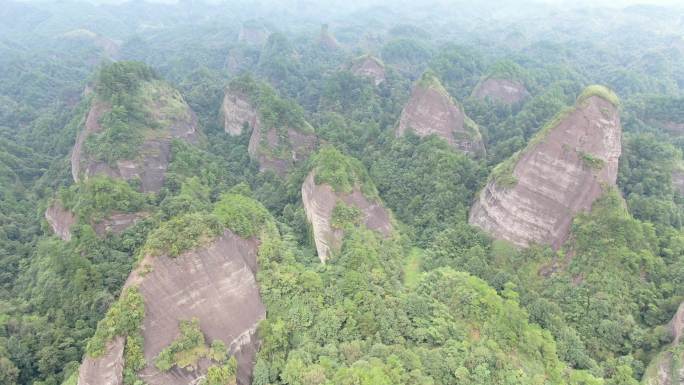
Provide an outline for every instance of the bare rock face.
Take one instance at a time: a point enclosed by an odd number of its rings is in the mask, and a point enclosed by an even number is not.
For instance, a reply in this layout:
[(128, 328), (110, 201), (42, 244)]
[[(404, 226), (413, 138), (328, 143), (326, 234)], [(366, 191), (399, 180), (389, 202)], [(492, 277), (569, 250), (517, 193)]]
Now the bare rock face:
[[(138, 156), (133, 159), (120, 159), (113, 165), (93, 158), (85, 152), (85, 142), (89, 135), (102, 131), (101, 118), (111, 110), (111, 106), (96, 98), (93, 102), (85, 120), (85, 128), (77, 137), (71, 156), (72, 175), (75, 181), (98, 174), (103, 174), (113, 178), (117, 178), (126, 180), (140, 179), (142, 192), (158, 192), (163, 185), (171, 154), (171, 143), (173, 139), (180, 139), (194, 144), (198, 140), (197, 119), (180, 95), (174, 90), (167, 88), (163, 92), (171, 94), (158, 99), (145, 101), (154, 121), (158, 122), (161, 128), (152, 129), (153, 134), (146, 137), (138, 152)], [(181, 112), (169, 105), (172, 103), (181, 105)]]
[(679, 170), (675, 170), (672, 175), (672, 181), (675, 188), (681, 195), (684, 195), (684, 170), (680, 169)]
[(351, 72), (357, 76), (371, 78), (376, 86), (382, 83), (385, 79), (385, 66), (378, 58), (368, 55), (355, 59), (351, 66)]
[(684, 340), (684, 303), (682, 303), (673, 318), (668, 325), (673, 341), (670, 347), (666, 349), (656, 356), (647, 369), (642, 382), (645, 385), (681, 385), (684, 381), (684, 368), (676, 363), (681, 363), (684, 358), (684, 350), (680, 345)]
[(509, 105), (516, 105), (527, 99), (530, 95), (524, 85), (520, 82), (502, 79), (489, 78), (478, 84), (474, 90), (473, 89), (472, 97), (481, 100), (486, 100), (488, 99), (497, 103)]
[(149, 213), (139, 212), (137, 213), (114, 213), (93, 225), (94, 230), (98, 236), (103, 237), (109, 234), (120, 234), (130, 227), (134, 225), (139, 221), (147, 217)]
[(261, 126), (258, 111), (252, 103), (249, 96), (244, 93), (237, 90), (227, 89), (225, 95), (221, 108), (221, 112), (223, 119), (225, 132), (231, 135), (236, 136), (241, 134), (243, 129), (246, 124), (255, 130), (259, 130)]
[(532, 243), (546, 244), (558, 249), (567, 238), (573, 218), (577, 213), (590, 210), (593, 202), (603, 194), (603, 185), (615, 185), (618, 166), (618, 159), (621, 153), (621, 126), (617, 108), (613, 103), (600, 96), (593, 95), (582, 100), (558, 122), (542, 130), (520, 154), (495, 169), (493, 176), (481, 192), (470, 212), (469, 222), (485, 230), (497, 238), (504, 239), (520, 246), (527, 246)]
[(461, 107), (455, 103), (451, 97), (433, 73), (427, 72), (417, 83), (414, 87), (409, 100), (402, 111), (395, 135), (400, 136), (411, 130), (421, 137), (434, 134), (444, 139), (452, 146), (470, 155), (479, 156), (485, 153), (484, 146), (477, 125), (466, 117)]
[(291, 128), (272, 128), (265, 132), (263, 128), (253, 130), (250, 139), (248, 150), (251, 157), (259, 162), (260, 167), (260, 171), (272, 170), (281, 177), (284, 176), (291, 167), (307, 158), (315, 149), (318, 141), (316, 136), (313, 132), (313, 128), (307, 124), (307, 127), (303, 130)]
[(124, 352), (126, 341), (124, 337), (118, 336), (107, 344), (104, 355), (96, 359), (86, 358), (79, 368), (78, 385), (123, 385)]
[(344, 234), (342, 229), (334, 228), (332, 224), (333, 209), (340, 202), (359, 209), (362, 213), (361, 222), (370, 229), (379, 232), (384, 236), (389, 237), (392, 231), (392, 226), (389, 213), (380, 203), (369, 199), (357, 187), (350, 193), (335, 192), (332, 187), (326, 184), (316, 185), (315, 180), (315, 174), (313, 170), (306, 178), (301, 190), (304, 208), (308, 219), (312, 226), (315, 244), (319, 258), (323, 264), (333, 251), (339, 249)]
[(327, 24), (321, 25), (321, 30), (318, 41), (319, 46), (325, 49), (332, 50), (336, 50), (340, 48), (339, 44), (332, 34), (330, 32)]
[[(154, 364), (156, 357), (179, 336), (179, 321), (196, 318), (209, 345), (215, 340), (222, 340), (228, 349), (228, 354), (236, 357), (238, 364), (237, 380), (240, 385), (251, 384), (252, 369), (259, 344), (256, 334), (258, 323), (265, 318), (265, 308), (262, 302), (256, 280), (257, 264), (257, 241), (253, 239), (244, 239), (227, 230), (224, 234), (206, 246), (189, 251), (175, 258), (146, 256), (126, 282), (126, 287), (137, 286), (144, 300), (145, 314), (142, 331), (144, 342), (144, 355), (148, 365), (138, 374), (149, 385), (185, 385), (197, 383), (205, 374), (212, 362), (202, 358), (193, 372), (175, 367), (167, 372), (160, 372)], [(86, 357), (80, 369), (79, 385), (100, 385), (104, 384), (121, 385), (122, 382), (96, 382), (105, 379), (120, 379), (123, 366), (110, 364), (123, 359), (123, 350), (115, 339), (107, 348), (105, 355), (95, 359)], [(88, 379), (98, 379), (94, 383)]]
[(71, 228), (76, 222), (76, 217), (72, 212), (64, 208), (58, 200), (55, 200), (47, 209), (44, 216), (55, 234), (65, 241), (69, 241), (71, 238)]

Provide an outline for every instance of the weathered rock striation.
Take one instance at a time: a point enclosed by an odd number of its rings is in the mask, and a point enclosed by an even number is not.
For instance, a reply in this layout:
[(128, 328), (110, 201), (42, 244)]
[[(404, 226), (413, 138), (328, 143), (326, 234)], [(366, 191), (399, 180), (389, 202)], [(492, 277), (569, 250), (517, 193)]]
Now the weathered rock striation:
[(490, 100), (496, 103), (511, 105), (515, 105), (520, 103), (529, 98), (530, 94), (524, 85), (520, 82), (504, 79), (492, 78), (488, 78), (477, 85), (474, 89), (471, 96), (480, 100)]
[(84, 128), (77, 137), (71, 156), (72, 175), (75, 181), (98, 174), (103, 174), (113, 178), (128, 180), (139, 179), (142, 192), (158, 192), (163, 185), (171, 154), (171, 143), (175, 138), (191, 143), (198, 142), (197, 118), (178, 92), (162, 81), (145, 82), (141, 87), (145, 88), (141, 102), (148, 115), (149, 119), (155, 127), (144, 128), (144, 139), (137, 151), (137, 156), (129, 159), (119, 159), (112, 163), (98, 159), (86, 152), (86, 142), (89, 136), (103, 132), (102, 120), (111, 110), (111, 105), (97, 95), (94, 98), (85, 120)]
[(485, 230), (495, 237), (507, 240), (519, 246), (527, 246), (532, 243), (551, 245), (555, 249), (559, 248), (567, 238), (573, 218), (577, 213), (590, 210), (593, 202), (603, 194), (604, 186), (615, 185), (621, 146), (621, 127), (617, 104), (617, 97), (604, 87), (594, 86), (587, 88), (574, 107), (562, 113), (539, 132), (523, 150), (495, 168), (489, 180), (470, 211), (469, 222)]
[(643, 385), (681, 385), (684, 381), (684, 368), (681, 364), (684, 360), (684, 303), (682, 303), (674, 316), (667, 326), (673, 339), (671, 344), (654, 358), (644, 374)]
[(376, 86), (382, 83), (385, 79), (385, 67), (381, 60), (371, 55), (364, 55), (354, 60), (351, 64), (350, 69), (353, 74), (357, 76), (370, 78)]
[(76, 216), (70, 211), (64, 208), (59, 200), (55, 200), (50, 204), (45, 213), (45, 217), (50, 226), (55, 234), (65, 241), (69, 241), (71, 238), (71, 228), (76, 222)]
[(477, 125), (465, 115), (463, 110), (451, 97), (434, 74), (428, 70), (421, 78), (414, 87), (409, 100), (403, 109), (396, 131), (398, 137), (409, 131), (415, 132), (418, 136), (423, 137), (434, 134), (444, 139), (452, 146), (470, 155), (477, 156), (483, 155), (485, 151), (484, 145)]
[(301, 190), (304, 207), (307, 217), (312, 226), (314, 240), (318, 256), (321, 262), (325, 262), (332, 252), (339, 249), (344, 233), (342, 229), (334, 227), (332, 221), (334, 207), (341, 202), (348, 206), (357, 207), (361, 212), (361, 222), (370, 229), (378, 232), (387, 237), (392, 233), (392, 226), (389, 213), (379, 201), (370, 199), (363, 194), (357, 186), (351, 193), (337, 192), (328, 184), (315, 184), (315, 173), (311, 172), (306, 178)]
[[(146, 256), (127, 280), (125, 287), (137, 287), (144, 300), (145, 310), (142, 332), (144, 343), (143, 353), (147, 364), (138, 374), (148, 385), (183, 385), (194, 384), (205, 375), (212, 362), (206, 358), (200, 359), (195, 370), (191, 371), (175, 367), (166, 372), (160, 371), (154, 364), (156, 356), (178, 337), (180, 320), (198, 319), (201, 331), (209, 344), (216, 340), (224, 341), (230, 355), (236, 357), (238, 365), (237, 380), (240, 385), (250, 384), (253, 365), (259, 342), (256, 336), (257, 324), (265, 318), (265, 308), (262, 302), (256, 280), (258, 243), (255, 239), (243, 239), (227, 229), (223, 234), (206, 245), (184, 253), (175, 258), (164, 256)], [(104, 355), (98, 358), (86, 357), (80, 368), (78, 385), (121, 385), (124, 338), (116, 338), (108, 344)]]
[[(319, 258), (324, 264), (331, 254), (339, 250), (344, 234), (344, 227), (348, 220), (355, 225), (362, 225), (387, 237), (392, 234), (393, 227), (390, 213), (382, 204), (375, 188), (360, 162), (343, 154), (331, 147), (325, 147), (312, 158), (312, 167), (301, 188), (302, 200), (306, 216), (312, 227), (314, 241)], [(334, 184), (341, 180), (346, 180), (343, 184)]]
[(118, 213), (113, 213), (105, 218), (94, 223), (93, 227), (96, 234), (101, 237), (111, 234), (117, 235), (122, 233), (127, 229), (149, 216), (149, 213), (141, 212), (132, 213), (116, 212)]
[(225, 132), (234, 136), (239, 135), (243, 132), (243, 128), (247, 125), (253, 129), (259, 130), (261, 127), (258, 110), (251, 101), (250, 96), (240, 90), (229, 87), (226, 91), (221, 108), (221, 114), (223, 119)]

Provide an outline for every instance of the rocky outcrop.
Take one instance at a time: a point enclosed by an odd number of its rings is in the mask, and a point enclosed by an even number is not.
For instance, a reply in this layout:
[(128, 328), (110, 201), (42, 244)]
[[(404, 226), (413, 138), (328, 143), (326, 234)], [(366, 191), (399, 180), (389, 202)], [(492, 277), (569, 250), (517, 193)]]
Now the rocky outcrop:
[(525, 86), (520, 82), (504, 79), (488, 78), (477, 85), (473, 91), (471, 97), (481, 100), (490, 100), (496, 103), (511, 105), (515, 105), (520, 103), (527, 99), (530, 95)]
[(654, 358), (644, 374), (644, 378), (642, 382), (645, 385), (680, 385), (684, 383), (684, 368), (681, 364), (684, 360), (684, 303), (681, 303), (673, 318), (667, 326), (673, 339), (672, 344)]
[(350, 70), (354, 75), (371, 79), (376, 86), (382, 83), (385, 79), (385, 66), (378, 58), (369, 55), (365, 55), (354, 60), (351, 65)]
[(340, 45), (334, 37), (330, 32), (327, 24), (322, 24), (321, 29), (318, 40), (318, 45), (323, 48), (329, 50), (336, 50), (340, 48)]
[(276, 128), (274, 127), (266, 130), (262, 127), (252, 131), (248, 148), (248, 152), (253, 159), (257, 160), (260, 166), (260, 171), (270, 170), (283, 177), (291, 167), (307, 158), (315, 149), (317, 145), (317, 138), (313, 132), (313, 128), (307, 123), (303, 129), (297, 129), (289, 127)]
[(452, 146), (470, 155), (479, 156), (484, 154), (484, 145), (477, 125), (467, 117), (461, 107), (451, 97), (434, 74), (428, 71), (421, 78), (414, 87), (409, 100), (403, 109), (396, 131), (397, 136), (404, 135), (407, 131), (412, 131), (421, 137), (434, 134), (444, 139)]
[(602, 87), (600, 93), (584, 93), (573, 108), (560, 115), (537, 134), (523, 151), (497, 167), (470, 211), (469, 222), (485, 230), (495, 237), (507, 240), (519, 246), (527, 246), (532, 243), (551, 245), (555, 249), (559, 248), (567, 238), (573, 218), (577, 213), (590, 210), (593, 202), (602, 195), (605, 186), (615, 185), (619, 158), (621, 151), (621, 126), (615, 99), (603, 95), (615, 95)]
[(328, 184), (315, 184), (315, 174), (313, 170), (306, 178), (301, 190), (303, 203), (306, 215), (312, 227), (314, 240), (319, 259), (324, 263), (334, 251), (339, 249), (344, 234), (342, 229), (333, 227), (333, 211), (336, 205), (340, 203), (359, 209), (361, 213), (360, 222), (370, 229), (379, 232), (386, 237), (391, 235), (392, 227), (389, 213), (377, 199), (370, 199), (364, 195), (358, 187), (354, 188), (351, 193), (337, 192)]
[(114, 213), (99, 221), (94, 224), (93, 227), (97, 235), (101, 237), (111, 234), (117, 235), (122, 233), (127, 229), (148, 216), (150, 214), (143, 212), (136, 213)]
[(249, 95), (239, 90), (227, 88), (221, 108), (221, 114), (223, 119), (225, 132), (234, 136), (239, 135), (243, 132), (243, 128), (247, 125), (253, 129), (257, 130), (261, 127), (258, 110), (252, 103)]
[(672, 174), (672, 181), (673, 185), (678, 192), (683, 196), (684, 196), (684, 168), (682, 168), (675, 170)]
[[(192, 371), (175, 367), (163, 373), (153, 364), (161, 351), (171, 344), (179, 335), (179, 321), (197, 318), (201, 330), (209, 344), (216, 340), (224, 341), (230, 355), (236, 357), (238, 365), (237, 380), (240, 385), (250, 384), (253, 365), (259, 342), (256, 336), (257, 325), (265, 318), (265, 308), (262, 302), (256, 280), (257, 264), (257, 241), (253, 239), (244, 239), (227, 230), (221, 236), (205, 246), (186, 252), (176, 258), (146, 256), (127, 280), (125, 287), (137, 287), (144, 300), (145, 310), (142, 332), (144, 343), (143, 353), (148, 365), (139, 372), (139, 377), (149, 385), (183, 385), (194, 384), (205, 375), (211, 361), (202, 358), (197, 364), (197, 369)], [(80, 369), (79, 385), (100, 385), (104, 384), (121, 385), (120, 377), (123, 367), (120, 363), (123, 355), (122, 342), (116, 339), (108, 345), (104, 356), (97, 358), (86, 357)]]
[(115, 178), (127, 180), (139, 179), (142, 192), (158, 192), (164, 183), (165, 175), (171, 156), (171, 143), (173, 139), (180, 139), (193, 144), (198, 141), (197, 120), (194, 114), (178, 92), (162, 82), (157, 82), (145, 85), (151, 88), (142, 102), (149, 113), (152, 121), (157, 127), (146, 130), (144, 141), (138, 150), (135, 158), (117, 160), (114, 165), (98, 159), (86, 153), (85, 144), (87, 139), (90, 135), (104, 131), (101, 122), (103, 117), (111, 111), (111, 107), (107, 102), (95, 97), (87, 114), (83, 130), (78, 135), (71, 156), (72, 175), (75, 181), (98, 174), (102, 174)]
[(86, 358), (79, 369), (78, 378), (78, 385), (123, 385), (123, 372), (125, 363), (124, 352), (126, 341), (125, 337), (117, 336), (107, 344), (104, 355), (96, 359)]
[(65, 241), (69, 241), (71, 238), (71, 228), (76, 222), (76, 216), (70, 211), (64, 208), (59, 200), (55, 200), (47, 209), (44, 216), (55, 234)]

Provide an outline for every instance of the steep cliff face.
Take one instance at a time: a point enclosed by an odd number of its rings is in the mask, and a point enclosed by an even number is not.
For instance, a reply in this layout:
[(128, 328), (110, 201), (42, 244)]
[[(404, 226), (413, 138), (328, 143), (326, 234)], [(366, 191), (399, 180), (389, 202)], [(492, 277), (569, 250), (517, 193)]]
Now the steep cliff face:
[(71, 228), (76, 222), (76, 218), (73, 213), (63, 207), (59, 200), (55, 200), (47, 209), (44, 216), (55, 234), (65, 241), (69, 241), (71, 238)]
[(261, 126), (257, 109), (252, 103), (249, 95), (239, 90), (228, 88), (225, 94), (221, 109), (221, 114), (223, 118), (225, 132), (231, 135), (240, 135), (246, 125), (258, 131)]
[(252, 131), (248, 148), (248, 152), (253, 159), (257, 160), (260, 166), (260, 171), (270, 170), (283, 177), (291, 167), (307, 158), (315, 149), (317, 145), (317, 138), (313, 133), (313, 128), (307, 123), (303, 130), (290, 127), (274, 127), (267, 130), (260, 128)]
[(618, 162), (621, 151), (621, 126), (617, 106), (618, 101), (612, 92), (602, 87), (592, 86), (583, 93), (575, 107), (561, 114), (538, 133), (524, 150), (495, 168), (489, 181), (481, 192), (470, 213), (469, 222), (485, 230), (497, 238), (505, 239), (519, 246), (526, 246), (531, 243), (546, 244), (558, 249), (566, 239), (573, 219), (578, 212), (590, 210), (592, 204), (604, 191), (603, 185), (614, 185), (616, 181)]
[[(245, 385), (250, 384), (253, 363), (259, 343), (256, 337), (257, 324), (266, 316), (256, 280), (257, 262), (257, 241), (253, 239), (244, 239), (227, 230), (223, 234), (206, 245), (184, 253), (175, 258), (147, 255), (126, 282), (126, 287), (137, 287), (144, 300), (145, 314), (142, 327), (143, 349), (146, 365), (138, 374), (149, 385), (185, 385), (197, 383), (206, 373), (212, 361), (206, 357), (199, 359), (194, 370), (188, 370), (173, 366), (169, 371), (162, 371), (155, 366), (155, 361), (161, 352), (175, 341), (179, 334), (179, 321), (197, 319), (202, 333), (209, 344), (218, 340), (224, 342), (230, 356), (236, 356), (238, 367), (237, 378), (238, 384)], [(78, 385), (122, 385), (123, 355), (124, 338), (116, 338), (108, 343), (104, 355), (97, 358), (86, 357), (80, 368)]]
[(512, 105), (518, 104), (525, 100), (530, 96), (528, 91), (522, 83), (505, 79), (489, 78), (477, 84), (472, 93), (472, 97), (481, 100), (490, 100), (497, 103)]
[(645, 372), (642, 383), (645, 385), (680, 385), (684, 383), (684, 366), (680, 363), (684, 362), (684, 303), (682, 303), (673, 318), (667, 326), (673, 338), (673, 342), (663, 351), (655, 357)]
[(319, 35), (318, 42), (319, 46), (325, 49), (332, 50), (336, 50), (340, 48), (340, 45), (335, 38), (330, 32), (327, 24), (321, 25), (321, 30)]
[(372, 80), (376, 86), (383, 82), (385, 79), (385, 65), (377, 58), (369, 55), (365, 55), (358, 58), (353, 61), (350, 68), (351, 72), (360, 77), (366, 77)]
[(83, 130), (78, 136), (71, 155), (72, 176), (76, 182), (97, 174), (102, 174), (115, 178), (127, 180), (139, 179), (142, 192), (157, 192), (163, 185), (166, 170), (170, 161), (172, 139), (178, 139), (193, 143), (198, 141), (197, 119), (180, 94), (162, 80), (144, 81), (140, 86), (138, 103), (146, 116), (146, 123), (141, 127), (135, 127), (141, 137), (141, 143), (137, 144), (135, 154), (106, 161), (98, 157), (97, 153), (89, 152), (87, 143), (90, 137), (97, 135), (103, 136), (116, 135), (112, 130), (118, 129), (103, 126), (103, 120), (113, 113), (111, 104), (99, 95), (95, 95), (86, 117)]
[(466, 153), (475, 156), (480, 156), (484, 154), (484, 147), (479, 129), (475, 123), (467, 117), (460, 106), (456, 104), (434, 74), (430, 72), (426, 72), (414, 87), (409, 100), (402, 111), (396, 131), (398, 137), (410, 130), (422, 137), (434, 134), (446, 140), (449, 144)]
[(331, 254), (339, 250), (344, 234), (345, 225), (362, 225), (387, 237), (391, 235), (393, 227), (389, 211), (384, 208), (377, 194), (376, 189), (362, 165), (359, 161), (344, 155), (332, 147), (324, 147), (311, 159), (312, 167), (301, 188), (302, 200), (306, 215), (313, 232), (313, 238), (319, 258), (323, 263), (329, 258)]
[(109, 234), (113, 234), (117, 235), (122, 233), (124, 231), (149, 215), (148, 213), (141, 212), (137, 213), (114, 213), (99, 221), (93, 224), (93, 228), (98, 236), (103, 237)]

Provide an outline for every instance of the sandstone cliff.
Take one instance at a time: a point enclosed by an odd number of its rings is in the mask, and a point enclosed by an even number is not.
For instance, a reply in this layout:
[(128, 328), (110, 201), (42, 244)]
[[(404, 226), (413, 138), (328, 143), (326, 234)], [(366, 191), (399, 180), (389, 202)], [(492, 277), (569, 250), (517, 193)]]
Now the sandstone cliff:
[(504, 239), (520, 246), (527, 246), (532, 243), (546, 244), (558, 249), (567, 238), (573, 218), (578, 212), (590, 210), (592, 204), (604, 191), (604, 185), (614, 185), (616, 181), (618, 162), (621, 151), (621, 127), (617, 104), (617, 97), (604, 87), (593, 86), (586, 89), (573, 108), (560, 114), (534, 137), (525, 149), (495, 168), (490, 179), (481, 192), (470, 213), (469, 222), (485, 230), (497, 238)]
[(525, 86), (521, 82), (504, 79), (488, 78), (477, 85), (473, 91), (471, 96), (480, 100), (490, 100), (494, 102), (509, 105), (515, 105), (520, 103), (527, 99), (530, 95)]
[(257, 108), (253, 104), (248, 94), (240, 90), (229, 87), (226, 91), (221, 108), (221, 115), (223, 119), (225, 132), (231, 135), (240, 135), (246, 125), (258, 131), (261, 127)]
[(381, 60), (371, 55), (364, 55), (354, 60), (350, 67), (351, 72), (357, 76), (370, 78), (376, 86), (382, 83), (385, 79), (385, 67)]
[(684, 381), (684, 368), (681, 364), (684, 360), (684, 303), (682, 303), (673, 318), (668, 325), (669, 332), (673, 338), (672, 344), (655, 357), (645, 372), (643, 380), (643, 385), (681, 385)]
[(45, 213), (45, 217), (50, 226), (55, 234), (65, 241), (69, 241), (71, 238), (71, 228), (76, 222), (76, 218), (74, 214), (68, 210), (64, 208), (59, 200), (56, 200), (50, 204)]
[[(359, 164), (330, 148), (325, 148), (316, 156), (314, 168), (310, 172), (304, 182), (301, 191), (303, 204), (307, 218), (312, 228), (314, 241), (319, 258), (324, 264), (331, 254), (339, 250), (344, 234), (342, 220), (350, 220), (380, 233), (386, 237), (390, 236), (393, 228), (389, 212), (385, 209), (377, 196), (371, 181), (363, 176), (350, 174), (362, 172)], [(349, 180), (354, 181), (348, 186), (334, 186), (324, 178), (333, 166), (340, 172), (346, 173)], [(346, 209), (348, 213), (341, 219), (335, 217), (341, 215), (335, 210)], [(327, 162), (319, 158), (328, 157)]]
[(319, 35), (318, 42), (319, 46), (325, 49), (332, 50), (336, 50), (340, 48), (339, 44), (332, 34), (330, 32), (327, 24), (321, 25), (321, 30)]
[(100, 95), (95, 94), (91, 106), (86, 116), (83, 129), (77, 137), (71, 156), (71, 165), (73, 178), (77, 182), (82, 178), (86, 179), (91, 176), (99, 174), (126, 180), (139, 179), (142, 192), (157, 192), (162, 187), (171, 155), (171, 143), (174, 138), (193, 143), (198, 141), (197, 121), (196, 117), (177, 90), (161, 80), (142, 81), (138, 95), (140, 105), (146, 116), (144, 127), (136, 127), (143, 139), (136, 149), (135, 156), (108, 161), (98, 158), (98, 154), (87, 152), (87, 142), (92, 135), (108, 135), (109, 127), (104, 127), (102, 122), (112, 111), (112, 105)]
[(449, 144), (466, 153), (475, 156), (482, 156), (485, 151), (483, 142), (477, 125), (467, 117), (461, 108), (451, 97), (434, 74), (428, 70), (415, 85), (409, 100), (402, 111), (395, 135), (400, 136), (411, 130), (421, 137), (434, 134), (446, 140)]
[[(197, 319), (201, 331), (208, 343), (219, 340), (225, 343), (229, 355), (236, 357), (238, 365), (237, 384), (246, 385), (250, 383), (253, 363), (259, 343), (256, 337), (257, 324), (265, 317), (265, 309), (261, 300), (256, 280), (257, 262), (257, 241), (253, 239), (244, 239), (227, 230), (223, 234), (204, 246), (186, 252), (175, 258), (147, 255), (126, 282), (125, 287), (137, 287), (144, 300), (145, 313), (142, 328), (143, 352), (147, 365), (137, 374), (149, 385), (185, 385), (197, 383), (205, 374), (212, 361), (207, 358), (199, 359), (195, 370), (186, 370), (175, 366), (169, 371), (161, 371), (154, 364), (156, 357), (179, 336), (179, 321)], [(78, 385), (122, 385), (125, 338), (115, 338), (107, 344), (104, 355), (97, 358), (86, 356), (80, 368)]]

